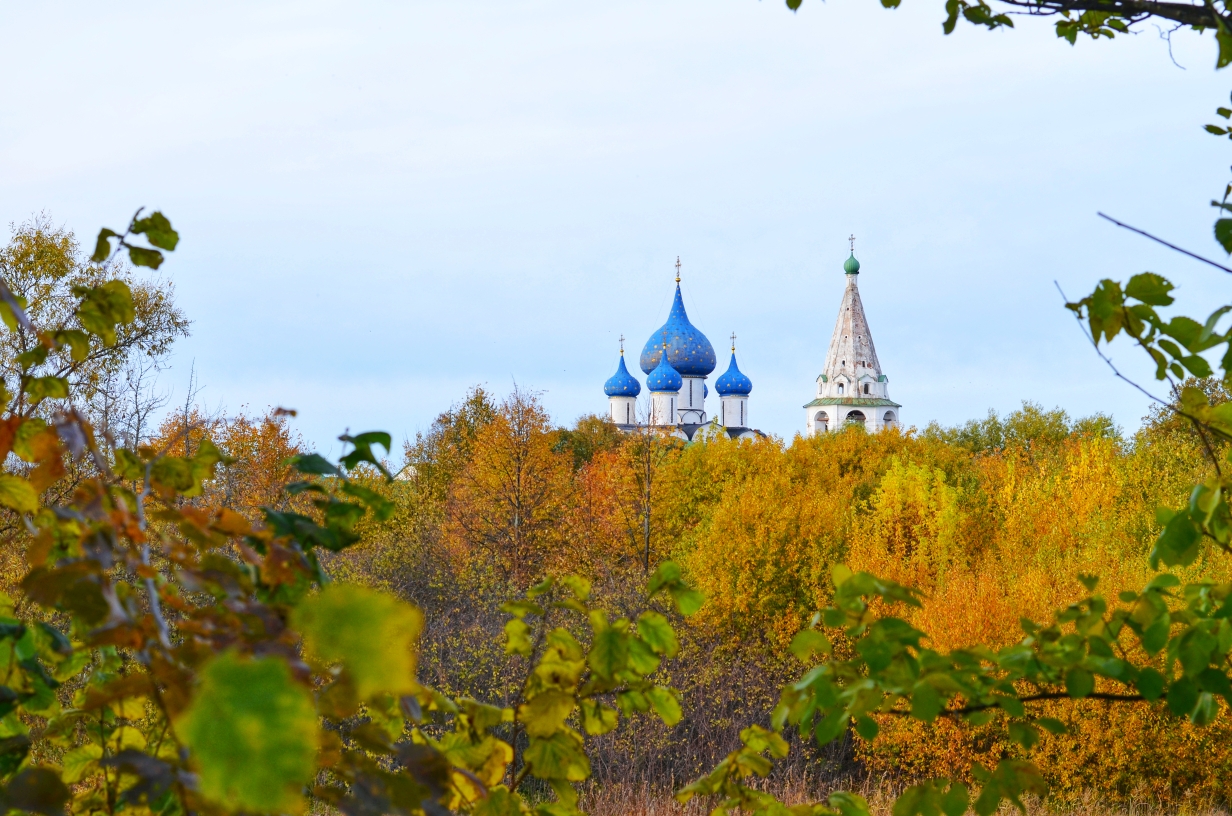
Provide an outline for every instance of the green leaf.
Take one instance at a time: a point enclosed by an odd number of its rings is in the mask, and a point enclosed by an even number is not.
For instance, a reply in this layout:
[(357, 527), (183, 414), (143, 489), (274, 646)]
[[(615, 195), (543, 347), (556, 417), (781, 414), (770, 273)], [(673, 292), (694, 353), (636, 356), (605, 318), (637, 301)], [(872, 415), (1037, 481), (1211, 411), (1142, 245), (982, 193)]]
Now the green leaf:
[(391, 449), (392, 440), (389, 433), (378, 431), (370, 431), (354, 436), (347, 434), (338, 437), (340, 441), (351, 444), (354, 449), (341, 458), (340, 462), (348, 470), (352, 470), (362, 463), (367, 463), (373, 465), (388, 479), (392, 478), (385, 466), (372, 451), (372, 445), (379, 445), (385, 449), (387, 456)]
[(1215, 222), (1214, 229), (1215, 240), (1230, 254), (1232, 254), (1232, 219), (1220, 219)]
[(868, 716), (858, 716), (855, 721), (855, 725), (857, 733), (866, 740), (871, 741), (875, 739), (879, 732), (879, 727), (876, 721)]
[(830, 654), (832, 645), (828, 637), (823, 633), (816, 630), (807, 629), (799, 632), (795, 635), (790, 645), (790, 650), (799, 660), (807, 665), (811, 665), (819, 657)]
[(133, 220), (130, 231), (135, 234), (144, 234), (151, 245), (166, 250), (171, 251), (176, 248), (179, 238), (178, 234), (172, 227), (168, 219), (160, 211), (156, 211), (144, 218)]
[(314, 453), (291, 456), (287, 461), (301, 473), (311, 475), (318, 475), (341, 476), (341, 471), (321, 455)]
[(1065, 673), (1065, 684), (1067, 693), (1071, 698), (1078, 699), (1088, 696), (1094, 689), (1094, 678), (1091, 672), (1079, 667), (1073, 667)]
[(1221, 15), (1214, 15), (1216, 26), (1216, 38), (1218, 46), (1217, 69), (1225, 67), (1232, 62), (1232, 35), (1224, 23)]
[(506, 638), (505, 650), (506, 654), (518, 654), (529, 657), (533, 650), (533, 645), (529, 639), (530, 627), (522, 620), (517, 617), (507, 622), (504, 627)]
[(1157, 568), (1160, 561), (1169, 566), (1187, 566), (1195, 560), (1200, 552), (1201, 534), (1200, 530), (1187, 512), (1182, 511), (1175, 514), (1167, 523), (1163, 531), (1157, 540), (1149, 558), (1152, 568)]
[(135, 266), (154, 269), (158, 269), (164, 259), (162, 253), (157, 250), (134, 246), (126, 245), (129, 253), (130, 262)]
[(83, 362), (89, 355), (89, 337), (85, 332), (73, 329), (56, 331), (53, 336), (56, 343), (63, 347), (67, 346), (70, 351), (70, 359), (75, 362)]
[(34, 487), (26, 480), (18, 476), (7, 474), (0, 474), (0, 504), (18, 512), (27, 513), (34, 513), (39, 507), (38, 494)]
[(99, 337), (108, 348), (117, 341), (115, 326), (132, 322), (135, 316), (135, 309), (130, 288), (121, 280), (111, 280), (97, 287), (79, 286), (73, 287), (73, 294), (81, 299), (76, 312), (78, 320), (86, 331)]
[(1167, 690), (1167, 706), (1176, 716), (1187, 716), (1193, 711), (1198, 702), (1199, 690), (1195, 681), (1187, 677), (1182, 677), (1172, 683)]
[(264, 812), (300, 810), (302, 788), (314, 779), (318, 738), (317, 718), (310, 691), (294, 681), (284, 660), (274, 657), (251, 659), (227, 652), (208, 663), (200, 673), (201, 683), (189, 707), (175, 724), (181, 740), (189, 749), (199, 772), (198, 784), (201, 795), (231, 810)]
[(589, 666), (596, 675), (605, 680), (611, 679), (615, 674), (626, 666), (628, 658), (628, 635), (612, 627), (599, 628), (595, 633), (588, 659)]
[(533, 737), (549, 737), (561, 728), (574, 709), (575, 701), (573, 695), (554, 689), (550, 689), (539, 693), (530, 698), (517, 709), (517, 720), (525, 725), (527, 734)]
[(342, 492), (360, 500), (373, 511), (373, 517), (378, 521), (386, 521), (391, 517), (395, 509), (394, 503), (375, 491), (348, 480), (342, 484)]
[(682, 710), (675, 690), (661, 686), (653, 686), (645, 692), (653, 709), (667, 726), (674, 726), (679, 722), (682, 716)]
[(573, 594), (576, 600), (580, 602), (584, 602), (588, 600), (591, 592), (591, 581), (579, 575), (566, 575), (560, 579), (561, 584), (568, 588)]
[(303, 601), (292, 613), (292, 625), (302, 632), (307, 653), (322, 663), (343, 665), (353, 680), (360, 698), (367, 699), (377, 693), (406, 694), (416, 690), (415, 674), (418, 638), (422, 629), (422, 615), (418, 609), (390, 595), (350, 584), (329, 584), (318, 594)]
[(947, 816), (963, 816), (969, 805), (969, 792), (967, 786), (958, 781), (953, 781), (948, 789), (942, 797), (941, 804), (942, 812)]
[(628, 668), (644, 677), (649, 675), (656, 671), (661, 663), (662, 658), (654, 652), (646, 642), (638, 638), (630, 638), (626, 641), (628, 645)]
[(90, 260), (95, 263), (101, 263), (107, 260), (111, 253), (110, 238), (117, 237), (117, 233), (107, 228), (102, 228), (96, 240), (95, 250)]
[(693, 615), (703, 606), (705, 598), (703, 594), (682, 584), (677, 584), (669, 587), (669, 591), (680, 614), (687, 617)]
[(618, 722), (619, 712), (615, 709), (593, 700), (583, 699), (580, 703), (583, 721), (583, 726), (587, 733), (593, 735), (601, 735), (616, 729)]
[(537, 778), (550, 780), (559, 779), (578, 782), (584, 780), (590, 776), (590, 763), (584, 752), (580, 736), (570, 731), (562, 730), (547, 738), (532, 737), (524, 754), (524, 760), (530, 764), (532, 774)]
[(741, 742), (751, 750), (761, 752), (769, 750), (772, 756), (780, 759), (788, 755), (789, 746), (782, 736), (761, 726), (754, 725), (743, 729), (740, 733)]
[(924, 681), (916, 684), (912, 694), (911, 703), (911, 713), (913, 717), (925, 722), (932, 722), (940, 713), (945, 702), (934, 686)]
[(1067, 733), (1068, 729), (1061, 721), (1053, 718), (1042, 717), (1035, 720), (1035, 724), (1053, 734), (1058, 735)]
[(1169, 293), (1175, 288), (1170, 282), (1161, 276), (1150, 272), (1145, 272), (1132, 276), (1125, 287), (1125, 294), (1153, 306), (1164, 306), (1172, 304), (1174, 299)]
[(88, 743), (65, 753), (61, 761), (62, 771), (62, 780), (67, 784), (71, 785), (79, 782), (87, 776), (98, 770), (98, 760), (102, 758), (103, 752), (101, 746), (93, 743)]
[(1010, 740), (1028, 750), (1034, 747), (1039, 742), (1039, 734), (1038, 730), (1029, 724), (1018, 722), (1009, 722), (1007, 729)]
[(46, 399), (66, 399), (69, 395), (69, 388), (68, 381), (64, 378), (52, 376), (47, 376), (30, 379), (27, 383), (24, 390), (32, 404), (36, 404)]
[(652, 611), (648, 611), (640, 615), (637, 622), (637, 631), (642, 640), (646, 642), (654, 652), (670, 659), (675, 657), (679, 650), (679, 644), (675, 633), (667, 619), (661, 614)]
[(649, 580), (647, 591), (648, 597), (652, 597), (665, 588), (680, 581), (681, 577), (681, 570), (678, 564), (669, 560), (661, 563)]

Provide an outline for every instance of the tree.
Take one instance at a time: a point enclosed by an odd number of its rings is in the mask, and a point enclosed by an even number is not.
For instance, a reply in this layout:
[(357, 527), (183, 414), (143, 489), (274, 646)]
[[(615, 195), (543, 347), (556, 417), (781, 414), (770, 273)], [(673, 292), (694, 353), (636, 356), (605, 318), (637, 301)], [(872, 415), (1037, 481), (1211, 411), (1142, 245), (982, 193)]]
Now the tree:
[[(141, 278), (119, 259), (108, 266), (84, 258), (74, 234), (53, 225), (43, 216), (13, 228), (10, 243), (0, 250), (0, 274), (31, 321), (60, 339), (64, 345), (49, 349), (27, 328), (17, 324), (0, 339), (0, 379), (9, 394), (19, 393), (21, 380), (43, 383), (35, 388), (36, 397), (52, 387), (43, 410), (49, 410), (68, 395), (53, 387), (47, 377), (66, 380), (79, 407), (88, 411), (104, 432), (131, 424), (137, 416), (148, 416), (151, 400), (156, 400), (139, 381), (147, 380), (164, 360), (175, 340), (188, 335), (189, 321), (174, 303), (174, 286), (163, 278)], [(101, 294), (83, 317), (89, 323), (96, 313), (120, 306), (106, 299), (122, 283), (132, 295), (124, 307), (131, 312), (131, 319), (90, 342), (85, 333), (78, 292), (88, 289)], [(120, 398), (125, 392), (136, 401)]]
[(555, 436), (550, 419), (536, 395), (515, 387), (490, 422), (478, 428), (471, 442), (471, 455), (450, 487), (448, 502), (448, 530), (466, 559), (479, 559), (494, 566), (502, 578), (520, 587), (541, 576), (550, 554), (566, 537), (561, 525), (572, 493), (572, 456), (554, 449)]
[[(952, 33), (960, 17), (970, 23), (992, 30), (1014, 27), (1013, 17), (1017, 15), (1038, 16), (1056, 18), (1055, 29), (1058, 36), (1074, 44), (1081, 33), (1095, 40), (1133, 33), (1133, 26), (1153, 20), (1167, 21), (1175, 24), (1172, 31), (1186, 26), (1200, 33), (1209, 30), (1215, 32), (1218, 49), (1216, 67), (1221, 68), (1232, 62), (1232, 6), (1225, 2), (1190, 3), (1167, 0), (994, 0), (995, 7), (984, 0), (946, 0), (943, 29), (946, 34)], [(880, 0), (885, 8), (897, 8), (902, 0)], [(786, 0), (786, 5), (795, 12), (802, 4), (802, 0)]]

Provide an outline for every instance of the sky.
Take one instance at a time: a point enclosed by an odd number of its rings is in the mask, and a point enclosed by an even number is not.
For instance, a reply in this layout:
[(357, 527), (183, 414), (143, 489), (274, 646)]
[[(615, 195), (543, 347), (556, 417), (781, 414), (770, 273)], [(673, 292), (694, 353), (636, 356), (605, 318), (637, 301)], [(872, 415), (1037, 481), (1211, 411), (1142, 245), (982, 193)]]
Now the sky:
[[(1178, 33), (1169, 45), (1150, 24), (1133, 36), (1073, 46), (1054, 37), (1050, 20), (1019, 18), (1016, 30), (989, 32), (966, 25), (944, 37), (941, 0), (908, 0), (891, 12), (872, 0), (807, 0), (794, 15), (778, 0), (631, 0), (608, 4), (523, 0), (328, 2), (0, 3), (0, 218), (15, 225), (43, 212), (88, 242), (101, 226), (122, 227), (139, 205), (166, 212), (183, 238), (162, 271), (193, 324), (159, 383), (181, 400), (193, 369), (208, 407), (233, 413), (288, 406), (308, 445), (337, 454), (342, 431), (389, 430), (398, 448), (479, 383), (500, 396), (516, 385), (537, 392), (558, 423), (607, 409), (601, 385), (615, 370), (622, 333), (632, 358), (668, 316), (678, 255), (687, 310), (726, 366), (729, 334), (736, 332), (740, 367), (752, 379), (751, 424), (787, 440), (802, 430), (842, 295), (849, 234), (855, 234), (861, 293), (880, 361), (906, 425), (955, 424), (1032, 401), (1080, 416), (1103, 411), (1131, 432), (1147, 410), (1147, 398), (1113, 377), (1062, 305), (1107, 278), (1154, 270), (1176, 282), (1181, 311), (1205, 315), (1224, 294), (1220, 273), (1097, 218), (1099, 210), (1200, 252), (1215, 254), (1210, 203), (1228, 181), (1229, 144), (1201, 131), (1228, 97), (1228, 74), (1214, 71), (1214, 37)], [(1118, 342), (1111, 355), (1127, 374), (1152, 383), (1139, 354)]]

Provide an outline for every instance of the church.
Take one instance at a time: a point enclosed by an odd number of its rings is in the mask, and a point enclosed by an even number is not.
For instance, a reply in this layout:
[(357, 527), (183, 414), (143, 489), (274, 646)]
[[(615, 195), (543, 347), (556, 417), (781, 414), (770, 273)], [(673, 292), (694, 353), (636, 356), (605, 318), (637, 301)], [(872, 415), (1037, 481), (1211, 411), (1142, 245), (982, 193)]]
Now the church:
[(816, 380), (816, 398), (806, 404), (806, 436), (837, 431), (852, 423), (863, 425), (867, 431), (872, 432), (901, 425), (901, 406), (889, 398), (887, 376), (883, 373), (879, 363), (858, 289), (860, 264), (854, 255), (854, 235), (851, 254), (843, 265), (846, 281), (845, 290), (823, 370)]
[[(709, 394), (707, 379), (714, 371), (717, 363), (715, 351), (707, 337), (691, 323), (685, 309), (681, 293), (680, 262), (677, 258), (675, 296), (666, 323), (649, 337), (640, 355), (639, 366), (646, 377), (649, 401), (639, 409), (638, 400), (642, 385), (627, 369), (622, 339), (617, 372), (605, 382), (604, 391), (608, 397), (610, 419), (622, 430), (628, 432), (650, 427), (690, 441), (697, 431), (711, 423), (704, 404)], [(750, 426), (748, 403), (753, 383), (737, 366), (734, 333), (728, 370), (715, 380), (715, 389), (720, 401), (717, 423), (733, 439), (765, 437), (763, 433)]]
[[(617, 372), (604, 383), (610, 420), (625, 432), (651, 428), (688, 440), (711, 422), (704, 404), (709, 395), (707, 380), (716, 368), (717, 358), (709, 339), (690, 322), (682, 300), (679, 257), (676, 263), (676, 291), (666, 323), (649, 337), (637, 362), (645, 376), (649, 399), (639, 407), (642, 384), (627, 370), (622, 336)], [(881, 370), (858, 289), (860, 264), (854, 255), (854, 235), (850, 257), (843, 263), (846, 285), (822, 373), (816, 379), (816, 397), (806, 405), (805, 436), (841, 430), (851, 424), (861, 424), (869, 433), (901, 425), (901, 406), (889, 398), (887, 377)], [(748, 403), (753, 383), (738, 367), (733, 333), (729, 368), (713, 383), (720, 402), (716, 423), (733, 439), (766, 437), (750, 425)]]

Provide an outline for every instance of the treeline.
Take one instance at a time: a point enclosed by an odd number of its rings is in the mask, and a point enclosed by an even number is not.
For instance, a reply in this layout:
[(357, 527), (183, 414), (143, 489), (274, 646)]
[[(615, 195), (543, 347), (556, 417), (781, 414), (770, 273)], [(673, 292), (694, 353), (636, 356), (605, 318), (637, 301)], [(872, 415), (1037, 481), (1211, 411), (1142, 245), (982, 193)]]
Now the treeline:
[[(406, 444), (393, 483), (374, 475), (368, 483), (395, 504), (389, 521), (364, 524), (362, 544), (326, 561), (330, 574), (393, 592), (423, 608), (428, 621), (419, 668), (423, 681), (454, 695), (511, 704), (526, 668), (503, 652), (503, 602), (547, 574), (583, 573), (593, 580), (597, 601), (619, 611), (636, 608), (647, 565), (675, 558), (708, 599), (701, 612), (681, 625), (683, 653), (661, 679), (682, 690), (685, 718), (672, 732), (649, 722), (603, 736), (592, 758), (596, 780), (669, 788), (693, 779), (731, 751), (741, 727), (766, 720), (781, 686), (799, 676), (786, 644), (831, 597), (830, 565), (839, 562), (924, 589), (929, 602), (908, 621), (933, 635), (935, 649), (978, 644), (1006, 645), (1021, 639), (1020, 616), (1041, 620), (1084, 594), (1077, 576), (1098, 574), (1108, 596), (1151, 579), (1145, 556), (1158, 533), (1155, 508), (1179, 504), (1205, 471), (1200, 439), (1179, 419), (1155, 412), (1127, 439), (1104, 415), (1077, 419), (1033, 405), (955, 427), (869, 434), (857, 429), (806, 440), (735, 442), (721, 434), (690, 445), (658, 436), (625, 435), (595, 415), (559, 428), (534, 394), (518, 390), (501, 399), (478, 387)], [(1095, 790), (1106, 796), (1224, 796), (1220, 782), (1232, 769), (1227, 720), (1199, 729), (1146, 708), (1106, 708), (1096, 700), (1049, 705), (1071, 733), (1046, 737), (1034, 755), (1058, 793)], [(989, 727), (887, 719), (873, 743), (853, 736), (819, 754), (810, 740), (795, 740), (791, 757), (775, 772), (813, 785), (883, 773), (904, 780), (957, 773), (1019, 751)], [(306, 510), (281, 489), (294, 478), (286, 459), (304, 447), (280, 413), (211, 418), (192, 411), (168, 414), (148, 444), (188, 455), (207, 435), (227, 457), (201, 499), (259, 520), (262, 507)], [(1192, 566), (1193, 574), (1223, 576), (1228, 569), (1217, 559)]]
[[(1180, 503), (1204, 470), (1199, 439), (1178, 420), (1155, 413), (1128, 439), (1104, 416), (1075, 419), (1034, 405), (958, 427), (869, 435), (857, 429), (807, 440), (734, 442), (722, 436), (687, 445), (655, 436), (622, 435), (600, 417), (585, 417), (570, 428), (557, 427), (534, 394), (518, 390), (501, 400), (478, 387), (405, 446), (401, 472), (384, 490), (397, 507), (391, 521), (363, 530), (365, 543), (328, 564), (334, 574), (390, 590), (422, 607), (429, 620), (420, 671), (426, 681), (452, 693), (506, 703), (514, 699), (521, 666), (503, 654), (501, 601), (546, 574), (581, 573), (593, 578), (596, 595), (615, 609), (633, 608), (648, 562), (676, 558), (709, 599), (701, 612), (682, 626), (685, 651), (665, 680), (684, 691), (685, 718), (673, 733), (635, 728), (608, 735), (594, 759), (595, 779), (667, 787), (695, 777), (734, 746), (739, 728), (765, 719), (783, 683), (797, 676), (785, 645), (830, 597), (829, 567), (838, 561), (923, 588), (930, 600), (911, 622), (937, 637), (936, 648), (1018, 641), (1020, 615), (1042, 619), (1083, 594), (1078, 575), (1099, 574), (1108, 595), (1149, 580), (1145, 556), (1158, 532), (1155, 509)], [(1230, 768), (1225, 725), (1198, 730), (1143, 709), (1104, 710), (1095, 700), (1054, 705), (1072, 733), (1046, 739), (1037, 757), (1057, 791), (1095, 790), (1107, 795), (1221, 794), (1220, 781)], [(912, 721), (887, 721), (872, 744), (853, 737), (821, 756), (800, 740), (780, 773), (823, 779), (889, 772), (907, 778), (968, 771), (1020, 749), (995, 741), (980, 727), (938, 723), (942, 738)], [(1193, 567), (1220, 576), (1228, 570), (1215, 562)]]

